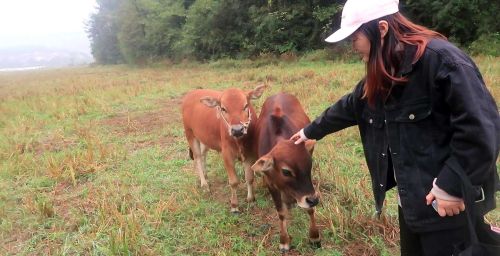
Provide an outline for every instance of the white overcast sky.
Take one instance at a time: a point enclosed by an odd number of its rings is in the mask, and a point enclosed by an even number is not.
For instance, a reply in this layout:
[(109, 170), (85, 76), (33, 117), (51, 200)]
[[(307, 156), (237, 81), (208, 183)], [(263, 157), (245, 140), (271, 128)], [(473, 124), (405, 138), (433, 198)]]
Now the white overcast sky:
[(36, 46), (62, 48), (74, 50), (78, 49), (82, 51), (89, 52), (89, 42), (85, 32), (84, 22), (88, 20), (91, 13), (95, 12), (96, 0), (0, 0), (0, 49), (9, 47), (32, 46)]

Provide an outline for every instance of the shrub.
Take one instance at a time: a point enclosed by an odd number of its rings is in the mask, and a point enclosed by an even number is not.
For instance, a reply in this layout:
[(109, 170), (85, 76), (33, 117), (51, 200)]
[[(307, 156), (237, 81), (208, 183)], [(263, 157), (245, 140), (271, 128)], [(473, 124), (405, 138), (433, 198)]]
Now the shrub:
[(468, 50), (473, 55), (488, 55), (497, 57), (500, 56), (500, 32), (494, 32), (496, 33), (486, 34), (481, 36), (471, 44)]

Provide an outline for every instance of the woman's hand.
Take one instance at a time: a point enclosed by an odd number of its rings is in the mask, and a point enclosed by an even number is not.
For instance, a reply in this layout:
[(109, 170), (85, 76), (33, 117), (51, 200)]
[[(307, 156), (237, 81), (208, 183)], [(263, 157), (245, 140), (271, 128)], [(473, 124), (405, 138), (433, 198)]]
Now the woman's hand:
[(300, 130), (300, 131), (293, 135), (292, 136), (290, 139), (290, 140), (295, 141), (295, 144), (299, 144), (308, 140), (308, 139), (305, 135), (302, 128), (301, 130)]
[(436, 200), (437, 204), (437, 212), (441, 217), (458, 215), (460, 212), (465, 210), (464, 200), (456, 201), (452, 201), (440, 199), (435, 196), (431, 191), (426, 197), (426, 201), (427, 205), (431, 204), (433, 200)]
[(436, 177), (433, 181), (433, 186), (431, 190), (426, 197), (426, 201), (427, 205), (431, 205), (435, 199), (437, 206), (432, 205), (441, 217), (458, 215), (460, 212), (465, 210), (465, 205), (463, 199), (458, 197), (453, 196), (449, 194), (445, 191), (439, 188), (436, 184)]

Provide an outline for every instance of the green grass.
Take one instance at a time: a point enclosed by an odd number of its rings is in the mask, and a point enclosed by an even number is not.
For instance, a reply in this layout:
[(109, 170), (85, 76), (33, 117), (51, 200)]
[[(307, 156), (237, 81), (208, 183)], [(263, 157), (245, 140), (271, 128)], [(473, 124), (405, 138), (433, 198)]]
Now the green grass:
[[(358, 63), (301, 60), (297, 62), (222, 60), (207, 64), (187, 63), (176, 65), (137, 69), (119, 66), (65, 69), (0, 74), (0, 255), (278, 255), (279, 233), (277, 215), (267, 190), (258, 178), (256, 184), (256, 203), (245, 203), (246, 191), (244, 184), (239, 187), (238, 196), (242, 213), (236, 217), (229, 213), (229, 188), (221, 157), (213, 151), (208, 156), (208, 179), (213, 193), (201, 192), (197, 175), (189, 158), (180, 118), (179, 99), (185, 92), (199, 87), (221, 89), (233, 86), (248, 89), (265, 82), (271, 85), (262, 98), (253, 102), (258, 109), (266, 97), (280, 91), (290, 92), (298, 97), (311, 118), (318, 115), (333, 102), (351, 90), (364, 73), (364, 67)], [(349, 128), (319, 141), (314, 153), (313, 178), (321, 194), (321, 203), (317, 208), (317, 217), (322, 239), (322, 248), (313, 250), (307, 242), (308, 216), (302, 209), (293, 208), (289, 232), (293, 238), (291, 255), (398, 255), (397, 207), (394, 190), (387, 195), (385, 219), (379, 220), (372, 219), (374, 209), (369, 177), (357, 129)], [(500, 58), (476, 57), (488, 87), (496, 99), (500, 101)], [(489, 221), (500, 225), (500, 215), (497, 211), (487, 216)], [(242, 181), (241, 164), (237, 172)]]

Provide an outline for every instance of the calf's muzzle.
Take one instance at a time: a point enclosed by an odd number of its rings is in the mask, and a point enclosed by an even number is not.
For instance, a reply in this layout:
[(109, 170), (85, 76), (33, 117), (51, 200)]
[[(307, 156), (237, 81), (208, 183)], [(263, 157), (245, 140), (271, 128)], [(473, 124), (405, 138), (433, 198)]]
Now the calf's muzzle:
[(316, 206), (319, 202), (319, 198), (316, 196), (307, 196), (305, 200), (307, 204), (311, 207), (312, 207)]
[(230, 128), (231, 136), (238, 138), (244, 135), (245, 133), (245, 127), (243, 125), (239, 124), (237, 125), (231, 125), (231, 130)]

